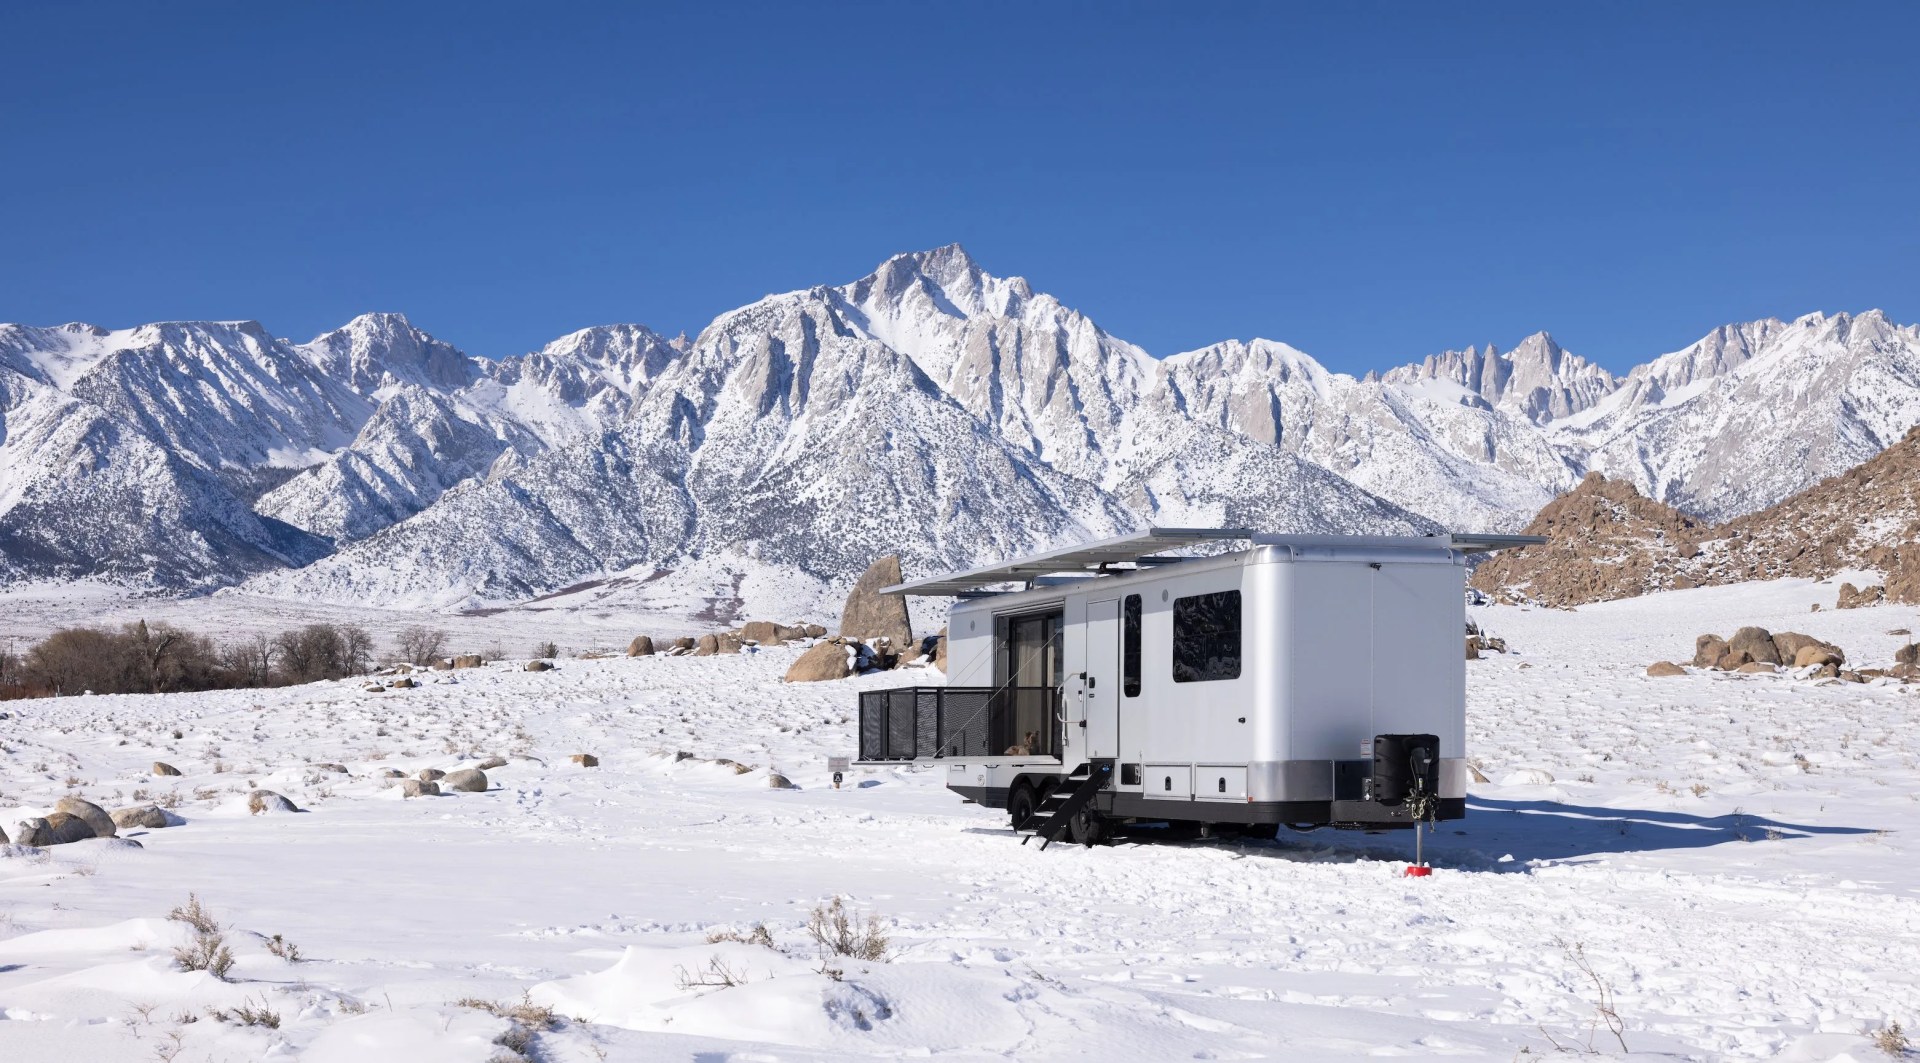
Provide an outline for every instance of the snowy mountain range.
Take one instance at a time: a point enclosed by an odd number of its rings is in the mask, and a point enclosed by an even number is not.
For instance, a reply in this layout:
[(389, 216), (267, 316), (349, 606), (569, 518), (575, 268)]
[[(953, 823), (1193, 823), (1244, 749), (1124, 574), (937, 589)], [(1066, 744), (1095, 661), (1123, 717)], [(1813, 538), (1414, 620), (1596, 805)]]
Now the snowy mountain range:
[(879, 553), (902, 552), (909, 572), (924, 572), (1146, 525), (1247, 524), (1274, 531), (1514, 529), (1592, 470), (1630, 482), (1650, 496), (1715, 522), (1756, 510), (1877, 454), (1920, 420), (1920, 331), (1873, 312), (1734, 324), (1617, 377), (1536, 333), (1509, 351), (1471, 347), (1356, 380), (1278, 341), (1234, 340), (1157, 359), (1019, 279), (988, 275), (956, 245), (892, 258), (855, 283), (773, 295), (719, 317), (696, 337), (670, 340), (638, 324), (584, 329), (517, 358), (472, 358), (393, 314), (366, 315), (302, 345), (272, 336), (256, 323), (164, 323), (126, 330), (0, 325), (0, 581), (95, 579), (183, 592), (237, 585), (268, 595), (364, 604), (451, 607), (511, 602), (610, 579), (641, 585), (695, 571), (722, 598), (776, 571), (814, 588), (848, 580)]

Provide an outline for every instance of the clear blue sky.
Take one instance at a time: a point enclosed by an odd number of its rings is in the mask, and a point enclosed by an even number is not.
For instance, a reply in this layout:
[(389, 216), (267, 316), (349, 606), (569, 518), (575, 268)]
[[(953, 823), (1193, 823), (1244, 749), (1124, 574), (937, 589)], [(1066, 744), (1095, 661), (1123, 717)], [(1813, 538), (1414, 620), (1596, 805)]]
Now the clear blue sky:
[(129, 324), (161, 319), (253, 318), (300, 340), (366, 310), (394, 310), (476, 354), (513, 354), (585, 325), (635, 320), (672, 333), (770, 292), (857, 279), (890, 253), (959, 241), (992, 273), (1019, 274), (1157, 355), (1253, 334), (1289, 341), (1340, 370), (1361, 371), (1472, 343), (1510, 344), (1537, 328), (1616, 370), (1733, 320), (1879, 306), (1906, 323), (1920, 320), (1920, 5), (1613, 4), (706, 4), (668, 11), (638, 4), (13, 2), (0, 7), (0, 224), (0, 320)]

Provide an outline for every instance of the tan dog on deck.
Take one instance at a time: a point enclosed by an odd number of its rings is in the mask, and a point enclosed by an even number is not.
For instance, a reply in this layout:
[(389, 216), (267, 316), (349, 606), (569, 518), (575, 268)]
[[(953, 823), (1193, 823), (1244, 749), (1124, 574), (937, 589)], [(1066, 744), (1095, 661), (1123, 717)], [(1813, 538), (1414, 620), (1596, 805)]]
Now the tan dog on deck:
[(1030, 731), (1025, 734), (1024, 742), (1008, 747), (1004, 755), (1023, 756), (1029, 756), (1034, 755), (1034, 750), (1038, 744), (1038, 732)]

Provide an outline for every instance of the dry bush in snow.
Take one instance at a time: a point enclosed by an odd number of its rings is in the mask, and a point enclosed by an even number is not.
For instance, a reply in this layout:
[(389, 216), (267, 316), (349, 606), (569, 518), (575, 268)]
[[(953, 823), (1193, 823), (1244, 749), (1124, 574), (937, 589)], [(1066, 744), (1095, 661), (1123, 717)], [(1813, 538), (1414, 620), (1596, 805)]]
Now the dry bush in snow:
[(848, 910), (842, 898), (836, 895), (829, 903), (817, 906), (811, 911), (805, 929), (824, 953), (868, 961), (883, 962), (888, 960), (889, 939), (882, 930), (877, 915), (869, 914), (861, 926), (856, 915)]

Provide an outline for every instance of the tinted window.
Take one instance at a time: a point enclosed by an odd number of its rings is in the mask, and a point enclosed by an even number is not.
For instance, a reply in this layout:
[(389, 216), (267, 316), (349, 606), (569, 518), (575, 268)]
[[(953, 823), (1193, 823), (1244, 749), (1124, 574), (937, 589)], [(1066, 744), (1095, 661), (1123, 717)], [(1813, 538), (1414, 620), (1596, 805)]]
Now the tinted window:
[(1235, 679), (1240, 675), (1241, 653), (1241, 593), (1234, 590), (1175, 599), (1173, 614), (1172, 672), (1175, 682), (1197, 682)]
[(1127, 697), (1139, 697), (1141, 690), (1142, 653), (1141, 649), (1142, 599), (1138, 594), (1126, 596), (1123, 603), (1123, 694)]

